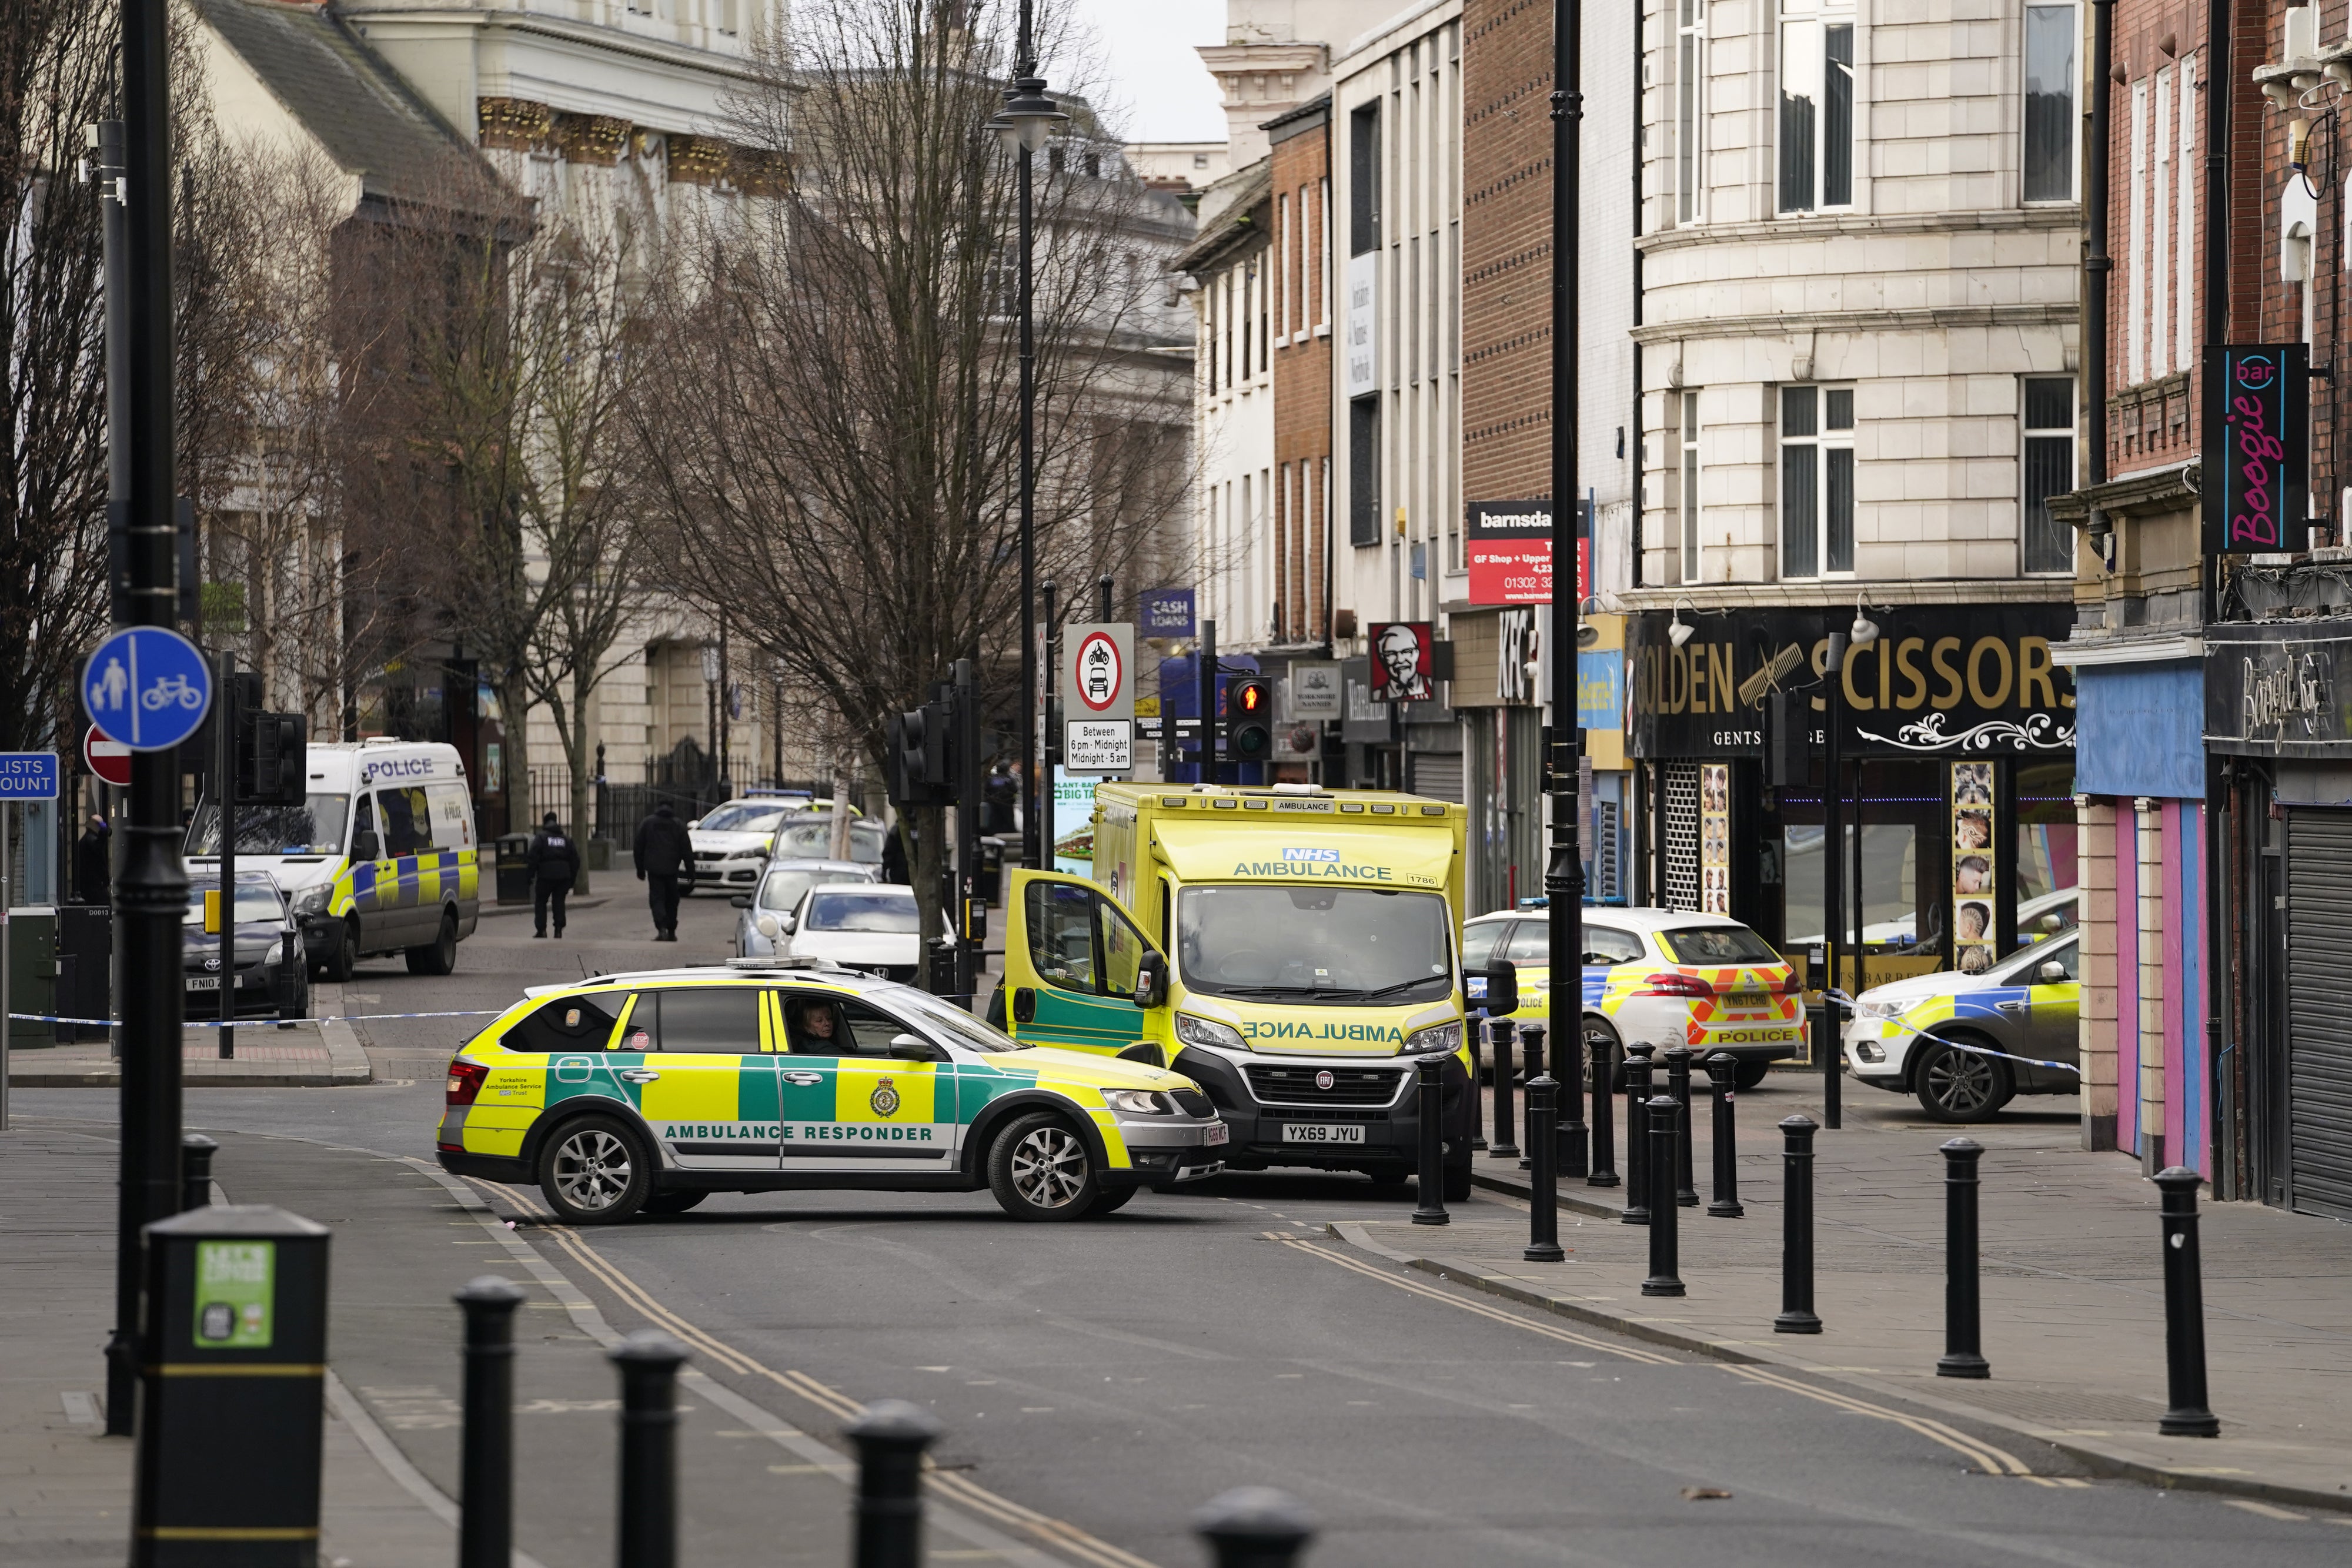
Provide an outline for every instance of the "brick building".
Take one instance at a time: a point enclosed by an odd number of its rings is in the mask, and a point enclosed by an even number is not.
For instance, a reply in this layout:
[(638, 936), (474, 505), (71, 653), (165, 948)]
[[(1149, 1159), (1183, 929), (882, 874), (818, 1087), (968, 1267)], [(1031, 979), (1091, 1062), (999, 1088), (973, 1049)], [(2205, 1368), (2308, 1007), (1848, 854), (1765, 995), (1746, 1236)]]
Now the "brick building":
[(1273, 336), (1275, 501), (1274, 506), (1274, 640), (1278, 646), (1320, 652), (1329, 647), (1330, 481), (1333, 369), (1329, 238), (1329, 97), (1326, 94), (1267, 123), (1273, 204), (1273, 250), (1276, 269)]

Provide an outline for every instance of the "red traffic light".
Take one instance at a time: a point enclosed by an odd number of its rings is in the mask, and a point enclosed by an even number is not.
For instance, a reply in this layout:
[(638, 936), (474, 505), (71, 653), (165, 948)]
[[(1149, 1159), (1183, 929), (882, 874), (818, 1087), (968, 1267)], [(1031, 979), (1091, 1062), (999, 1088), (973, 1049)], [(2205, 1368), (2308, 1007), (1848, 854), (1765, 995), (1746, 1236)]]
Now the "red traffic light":
[(1256, 681), (1240, 683), (1234, 695), (1235, 706), (1244, 715), (1258, 714), (1266, 705), (1268, 694), (1265, 685)]

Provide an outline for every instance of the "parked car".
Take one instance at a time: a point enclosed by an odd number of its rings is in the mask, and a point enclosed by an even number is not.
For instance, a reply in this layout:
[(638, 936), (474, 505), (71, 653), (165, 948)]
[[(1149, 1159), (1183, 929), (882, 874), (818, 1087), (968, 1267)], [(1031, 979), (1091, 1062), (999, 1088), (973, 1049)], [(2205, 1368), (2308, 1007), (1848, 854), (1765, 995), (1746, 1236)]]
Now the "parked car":
[(804, 894), (798, 909), (780, 918), (785, 955), (824, 960), (834, 965), (901, 981), (912, 981), (919, 972), (920, 955), (919, 913), (912, 888), (901, 884), (876, 883), (866, 885), (814, 885)]
[[(747, 797), (730, 800), (688, 824), (694, 862), (693, 875), (683, 883), (685, 892), (746, 891), (760, 883), (764, 867), (772, 858), (811, 859), (826, 857), (831, 847), (834, 815), (831, 801), (814, 802), (789, 797)], [(880, 865), (885, 831), (880, 824), (853, 814), (850, 861)]]
[(2015, 1094), (2073, 1094), (2080, 1089), (2078, 1033), (2080, 931), (2071, 928), (2033, 943), (1977, 975), (1946, 971), (1894, 981), (1864, 992), (1843, 1030), (1846, 1068), (1857, 1081), (1895, 1092), (1913, 1092), (1930, 1119), (1956, 1123), (1989, 1120)]
[(207, 929), (207, 903), (218, 900), (219, 878), (192, 878), (183, 928), (184, 973), (187, 1016), (197, 1019), (219, 1017), (219, 994), (225, 983), (234, 988), (236, 1016), (272, 1016), (284, 1019), (308, 1018), (310, 1007), (310, 970), (300, 925), (269, 873), (256, 871), (238, 873), (233, 910), (221, 912), (215, 922), (233, 927), (229, 962), (224, 965), (222, 936)]
[(878, 867), (850, 862), (803, 859), (778, 859), (770, 861), (755, 893), (737, 894), (730, 902), (741, 912), (735, 929), (738, 957), (772, 956), (777, 955), (786, 919), (794, 915), (807, 892), (814, 886), (848, 883), (869, 884), (878, 881)]

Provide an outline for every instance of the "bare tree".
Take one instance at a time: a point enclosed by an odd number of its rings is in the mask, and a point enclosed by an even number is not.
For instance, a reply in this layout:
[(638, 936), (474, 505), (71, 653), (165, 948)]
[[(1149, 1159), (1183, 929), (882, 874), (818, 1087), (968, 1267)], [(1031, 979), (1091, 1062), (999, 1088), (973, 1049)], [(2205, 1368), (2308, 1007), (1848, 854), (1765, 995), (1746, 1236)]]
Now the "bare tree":
[[(1016, 184), (990, 119), (1003, 104), (1011, 7), (984, 0), (813, 0), (795, 8), (789, 41), (768, 40), (731, 114), (741, 202), (701, 225), (689, 250), (700, 271), (669, 294), (657, 380), (669, 395), (640, 423), (642, 467), (667, 542), (654, 553), (680, 590), (723, 612), (835, 716), (868, 760), (882, 764), (887, 715), (918, 705), (957, 657), (977, 656), (1000, 711), (1018, 701), (1017, 344), (1011, 310)], [(1149, 351), (1181, 332), (1150, 315), (1157, 264), (1137, 266), (1137, 252), (1181, 244), (1189, 222), (1129, 176), (1114, 142), (1081, 113), (1070, 135), (1040, 159), (1036, 215), (1037, 543), (1041, 574), (1073, 580), (1122, 569), (1182, 501), (1181, 446), (1160, 428), (1189, 414), (1160, 402), (1171, 371)], [(938, 932), (942, 838), (934, 811), (908, 847), (927, 936)], [(1049, 12), (1043, 37), (1063, 36)]]

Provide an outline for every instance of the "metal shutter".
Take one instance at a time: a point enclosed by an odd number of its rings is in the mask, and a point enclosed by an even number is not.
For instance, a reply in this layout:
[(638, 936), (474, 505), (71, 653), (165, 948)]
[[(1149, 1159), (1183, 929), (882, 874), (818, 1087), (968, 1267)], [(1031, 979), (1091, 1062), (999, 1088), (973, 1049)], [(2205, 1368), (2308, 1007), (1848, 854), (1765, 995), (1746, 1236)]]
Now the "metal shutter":
[(1681, 912), (1699, 909), (1699, 768), (1696, 762), (1673, 762), (1665, 765), (1664, 795), (1664, 907)]
[(2295, 1209), (2352, 1220), (2352, 925), (2344, 918), (2352, 903), (2352, 811), (2296, 809), (2287, 820), (2288, 902), (2288, 1038), (2289, 1206)]
[(1465, 759), (1461, 753), (1409, 753), (1410, 792), (1434, 800), (1456, 803), (1465, 802)]

